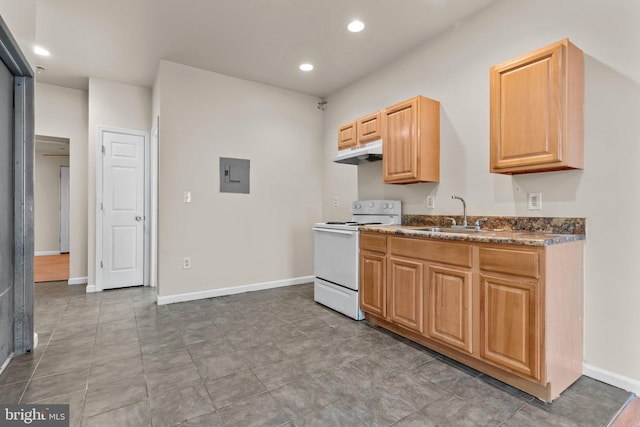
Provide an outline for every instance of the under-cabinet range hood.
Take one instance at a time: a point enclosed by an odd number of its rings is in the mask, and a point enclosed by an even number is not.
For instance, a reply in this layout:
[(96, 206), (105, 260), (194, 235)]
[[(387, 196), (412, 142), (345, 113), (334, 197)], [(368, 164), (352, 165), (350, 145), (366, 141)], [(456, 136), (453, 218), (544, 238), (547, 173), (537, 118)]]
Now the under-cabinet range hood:
[(382, 158), (382, 140), (376, 140), (362, 145), (338, 151), (338, 154), (334, 160), (336, 163), (355, 164), (353, 165), (381, 160)]

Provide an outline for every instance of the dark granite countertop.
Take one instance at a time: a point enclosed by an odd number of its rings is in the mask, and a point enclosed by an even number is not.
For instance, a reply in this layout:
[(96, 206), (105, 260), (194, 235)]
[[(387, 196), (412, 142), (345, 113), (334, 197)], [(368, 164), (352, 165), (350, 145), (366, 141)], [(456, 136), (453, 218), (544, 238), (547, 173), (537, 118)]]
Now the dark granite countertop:
[(582, 240), (586, 238), (585, 234), (566, 234), (513, 230), (509, 229), (503, 230), (483, 230), (480, 232), (470, 231), (469, 233), (457, 232), (453, 233), (441, 232), (432, 232), (419, 229), (429, 227), (429, 225), (414, 226), (398, 225), (391, 226), (361, 226), (360, 231), (373, 232), (401, 236), (457, 241), (464, 241), (484, 243), (511, 244), (533, 246), (546, 246)]

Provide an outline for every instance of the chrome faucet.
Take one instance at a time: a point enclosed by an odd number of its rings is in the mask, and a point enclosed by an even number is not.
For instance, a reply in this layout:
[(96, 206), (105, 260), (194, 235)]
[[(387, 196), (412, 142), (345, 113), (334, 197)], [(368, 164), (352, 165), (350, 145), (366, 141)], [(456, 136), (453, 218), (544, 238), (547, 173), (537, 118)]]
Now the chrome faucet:
[(452, 195), (452, 199), (457, 199), (461, 201), (463, 205), (463, 222), (462, 226), (465, 227), (469, 226), (468, 225), (467, 220), (466, 208), (466, 204), (463, 198), (459, 197), (455, 195)]

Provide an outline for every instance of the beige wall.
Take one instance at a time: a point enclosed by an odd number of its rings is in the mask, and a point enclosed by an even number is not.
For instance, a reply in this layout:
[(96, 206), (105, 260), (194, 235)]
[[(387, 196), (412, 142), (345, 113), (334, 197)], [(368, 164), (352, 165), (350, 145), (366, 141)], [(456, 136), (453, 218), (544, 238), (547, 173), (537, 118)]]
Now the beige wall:
[(60, 252), (60, 166), (69, 166), (69, 157), (49, 156), (45, 156), (37, 150), (35, 155), (34, 176), (34, 229), (35, 253), (46, 252)]
[(70, 149), (70, 279), (74, 283), (86, 281), (87, 273), (87, 160), (87, 151), (88, 107), (87, 92), (85, 91), (38, 83), (36, 87), (35, 118), (35, 133), (39, 135), (51, 136), (69, 139)]
[[(640, 392), (640, 344), (635, 327), (640, 297), (638, 282), (637, 261), (640, 250), (640, 229), (633, 226), (623, 232), (612, 232), (611, 225), (632, 224), (640, 207), (640, 183), (637, 172), (640, 155), (640, 38), (640, 3), (621, 0), (603, 2), (577, 0), (553, 1), (503, 0), (452, 30), (412, 51), (393, 63), (329, 97), (325, 128), (325, 176), (324, 217), (331, 218), (330, 198), (346, 187), (358, 187), (358, 198), (397, 198), (403, 200), (404, 212), (418, 214), (461, 214), (461, 205), (449, 197), (454, 193), (466, 198), (469, 215), (574, 216), (587, 218), (587, 235), (585, 273), (585, 364), (609, 375), (621, 375)], [(585, 52), (585, 170), (510, 176), (489, 174), (489, 67), (567, 36)], [(347, 166), (330, 164), (330, 160), (335, 153), (337, 126), (341, 123), (419, 94), (441, 101), (441, 183), (398, 186), (382, 184), (382, 162), (357, 167), (357, 180), (341, 171)], [(543, 211), (529, 211), (526, 206), (526, 192), (542, 192)], [(436, 209), (427, 211), (424, 202), (428, 193), (436, 196)]]
[(87, 162), (88, 166), (88, 257), (89, 286), (95, 285), (95, 172), (96, 141), (97, 130), (99, 126), (113, 127), (146, 131), (150, 130), (151, 116), (151, 89), (94, 78), (89, 78), (89, 127), (89, 141)]
[[(321, 217), (322, 167), (321, 150), (322, 112), (317, 109), (317, 98), (165, 61), (161, 61), (155, 96), (160, 105), (159, 211), (159, 296), (165, 296), (303, 277), (313, 274), (311, 225)], [(221, 156), (247, 159), (251, 160), (251, 183), (250, 194), (219, 193), (219, 160)], [(185, 255), (192, 258), (192, 269), (181, 270), (182, 259)], [(183, 191), (192, 192), (192, 204), (183, 204)]]

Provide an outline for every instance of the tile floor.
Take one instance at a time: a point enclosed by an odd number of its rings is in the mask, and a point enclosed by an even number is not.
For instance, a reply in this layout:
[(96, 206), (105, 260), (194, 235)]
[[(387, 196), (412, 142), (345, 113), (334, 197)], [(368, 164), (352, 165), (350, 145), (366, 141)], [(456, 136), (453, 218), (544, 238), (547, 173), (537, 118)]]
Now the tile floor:
[(73, 426), (340, 426), (605, 426), (629, 397), (629, 393), (584, 376), (550, 405), (365, 322), (355, 322), (313, 302), (313, 290), (310, 284), (157, 307), (150, 288), (131, 288), (86, 295), (84, 286), (67, 286), (64, 282), (36, 284), (36, 330), (40, 335), (40, 345), (33, 353), (14, 358), (0, 377), (0, 403), (69, 403)]

